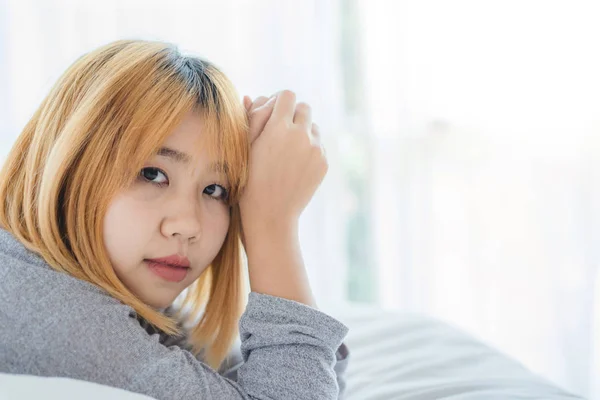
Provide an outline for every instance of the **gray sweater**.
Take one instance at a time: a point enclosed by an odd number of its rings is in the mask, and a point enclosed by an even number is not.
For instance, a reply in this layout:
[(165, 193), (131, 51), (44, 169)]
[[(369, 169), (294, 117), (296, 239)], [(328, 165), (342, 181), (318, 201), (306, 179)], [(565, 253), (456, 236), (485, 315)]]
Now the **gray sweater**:
[(255, 292), (250, 292), (246, 309), (239, 321), (241, 347), (234, 350), (223, 367), (216, 372), (187, 350), (186, 342), (156, 331), (138, 316), (132, 308), (123, 304), (95, 285), (55, 271), (41, 257), (27, 249), (9, 233), (0, 229), (0, 372), (9, 373), (64, 377), (94, 382), (148, 395), (158, 399), (337, 399), (345, 387), (344, 374), (348, 360), (348, 350), (342, 342), (349, 330), (345, 325), (325, 313), (298, 302)]

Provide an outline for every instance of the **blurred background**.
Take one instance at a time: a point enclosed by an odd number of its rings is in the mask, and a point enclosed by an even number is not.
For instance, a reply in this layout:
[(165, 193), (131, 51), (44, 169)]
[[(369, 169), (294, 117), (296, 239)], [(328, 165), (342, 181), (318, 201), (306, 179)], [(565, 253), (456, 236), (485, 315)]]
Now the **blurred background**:
[(207, 1), (163, 0), (0, 0), (0, 162), (4, 159), (16, 137), (60, 74), (80, 55), (110, 41), (123, 38), (157, 39), (177, 44), (182, 52), (207, 58), (222, 68), (240, 91), (254, 98), (288, 87), (312, 105), (325, 142), (331, 170), (301, 219), (301, 242), (313, 289), (319, 303), (358, 302), (406, 312), (424, 313), (454, 324), (522, 362), (529, 368), (566, 389), (591, 398), (600, 397), (600, 58), (600, 6), (594, 1), (474, 0), (302, 0)]

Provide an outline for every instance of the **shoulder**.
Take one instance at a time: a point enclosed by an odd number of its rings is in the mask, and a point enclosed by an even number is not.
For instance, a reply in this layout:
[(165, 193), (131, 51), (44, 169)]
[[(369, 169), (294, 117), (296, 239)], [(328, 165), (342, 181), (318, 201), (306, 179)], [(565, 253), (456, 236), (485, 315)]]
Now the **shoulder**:
[(33, 264), (0, 254), (0, 273), (2, 290), (0, 292), (0, 307), (5, 315), (35, 324), (44, 321), (48, 324), (54, 321), (56, 315), (56, 322), (66, 321), (70, 318), (86, 318), (90, 316), (90, 310), (99, 313), (124, 313), (128, 315), (133, 311), (131, 307), (124, 305), (111, 296), (100, 287), (55, 270), (47, 264)]
[(0, 256), (0, 338), (0, 356), (16, 369), (15, 373), (31, 373), (42, 372), (47, 368), (57, 368), (63, 359), (65, 363), (72, 355), (77, 358), (77, 364), (87, 363), (98, 364), (98, 352), (107, 352), (103, 345), (117, 346), (112, 338), (146, 334), (135, 318), (135, 313), (132, 308), (121, 303), (97, 286), (57, 271), (48, 266), (27, 264), (6, 256)]

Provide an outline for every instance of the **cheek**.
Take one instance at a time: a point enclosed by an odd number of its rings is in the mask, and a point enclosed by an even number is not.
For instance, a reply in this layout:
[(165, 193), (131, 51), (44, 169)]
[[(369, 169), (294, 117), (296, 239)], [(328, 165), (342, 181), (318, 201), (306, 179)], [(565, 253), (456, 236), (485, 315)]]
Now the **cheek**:
[(228, 231), (229, 227), (231, 221), (230, 210), (228, 207), (224, 207), (224, 209), (221, 220), (221, 224), (219, 226), (221, 233), (222, 231), (223, 238), (224, 238)]
[(103, 237), (105, 245), (113, 266), (117, 269), (125, 268), (130, 264), (141, 257), (144, 249), (144, 245), (149, 239), (149, 235), (151, 234), (152, 214), (148, 212), (148, 207), (146, 207), (133, 197), (124, 195), (120, 195), (115, 198), (109, 206), (104, 221), (104, 232)]
[(204, 222), (203, 234), (204, 248), (207, 253), (214, 257), (218, 253), (224, 242), (229, 228), (230, 218), (229, 209), (223, 206), (223, 209), (218, 212), (211, 212), (211, 217), (206, 219)]

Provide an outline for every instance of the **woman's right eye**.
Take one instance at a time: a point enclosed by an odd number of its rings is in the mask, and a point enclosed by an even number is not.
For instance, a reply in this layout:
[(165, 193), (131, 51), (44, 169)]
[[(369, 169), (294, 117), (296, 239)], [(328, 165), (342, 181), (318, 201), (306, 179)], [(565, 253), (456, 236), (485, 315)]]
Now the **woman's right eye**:
[(140, 177), (145, 180), (151, 183), (161, 186), (168, 184), (168, 178), (164, 172), (157, 168), (152, 167), (143, 168), (140, 172)]

